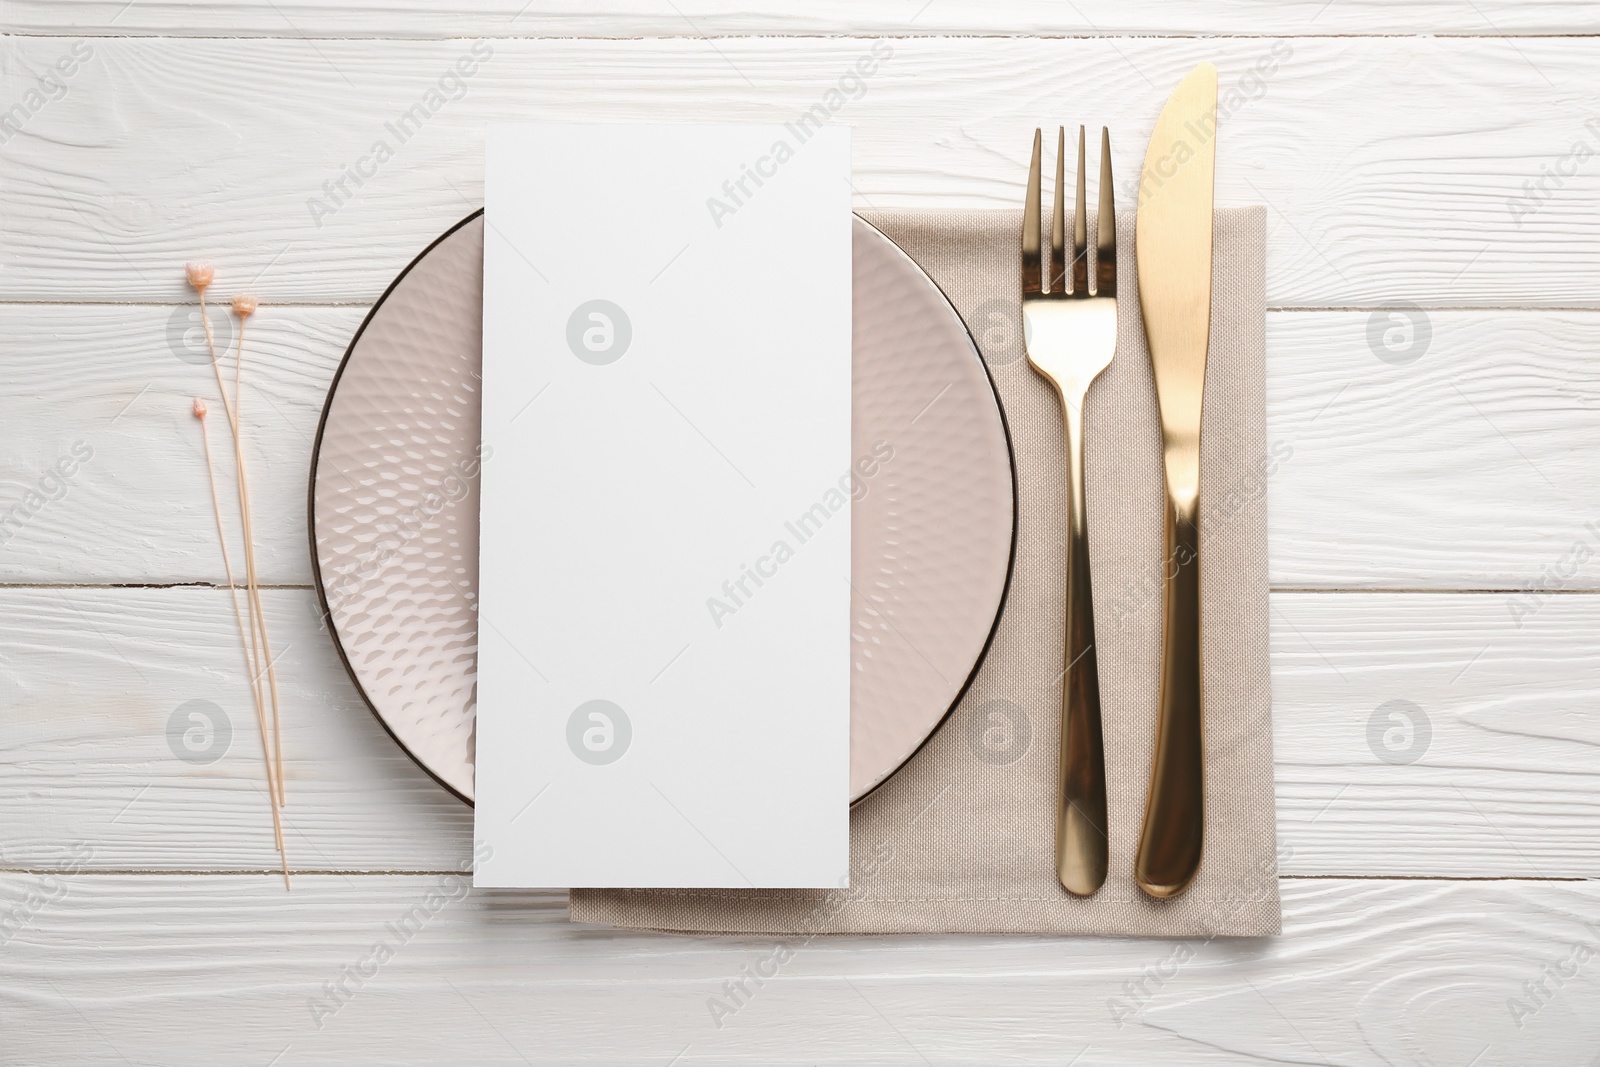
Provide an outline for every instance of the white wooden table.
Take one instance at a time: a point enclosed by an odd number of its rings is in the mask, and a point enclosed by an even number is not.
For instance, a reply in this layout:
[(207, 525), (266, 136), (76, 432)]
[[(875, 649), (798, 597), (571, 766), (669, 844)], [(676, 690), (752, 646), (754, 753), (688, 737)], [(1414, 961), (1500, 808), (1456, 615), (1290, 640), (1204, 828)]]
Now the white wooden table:
[[(1577, 0), (1292, 0), (1243, 8), (1217, 0), (829, 0), (753, 13), (725, 0), (604, 0), (592, 11), (529, 0), (246, 0), (9, 0), (0, 13), (0, 480), (0, 1064), (733, 1063), (1593, 1064), (1600, 1045), (1600, 211), (1600, 7)], [(860, 205), (1016, 206), (1035, 123), (1110, 124), (1119, 174), (1134, 174), (1164, 94), (1196, 60), (1212, 58), (1240, 97), (1221, 130), (1219, 200), (1269, 205), (1269, 437), (1292, 452), (1271, 481), (1272, 646), (1284, 936), (1224, 943), (931, 936), (823, 939), (812, 943), (719, 1028), (707, 1002), (771, 947), (760, 939), (663, 937), (569, 925), (560, 894), (463, 894), (457, 870), (469, 856), (470, 813), (408, 762), (359, 702), (316, 618), (303, 517), (310, 442), (331, 372), (365, 310), (399, 268), (481, 197), (482, 123), (506, 118), (787, 120), (819, 101), (878, 36), (894, 51), (834, 117), (853, 126)], [(259, 549), (285, 697), (292, 894), (282, 888), (190, 399), (210, 381), (182, 343), (192, 312), (180, 265), (201, 256), (218, 264), (217, 292), (260, 295), (245, 408), (253, 430)], [(176, 758), (167, 724), (187, 700), (213, 701), (234, 730), (225, 755), (209, 765)], [(443, 78), (481, 40), (472, 76)]]

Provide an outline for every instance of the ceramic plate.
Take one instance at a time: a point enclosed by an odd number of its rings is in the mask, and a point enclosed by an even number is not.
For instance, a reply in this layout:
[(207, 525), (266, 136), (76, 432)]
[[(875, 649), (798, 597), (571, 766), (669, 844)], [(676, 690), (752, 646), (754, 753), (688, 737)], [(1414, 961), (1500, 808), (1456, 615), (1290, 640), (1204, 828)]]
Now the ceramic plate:
[[(308, 503), (312, 558), (324, 615), (347, 669), (379, 720), (418, 764), (465, 801), (474, 796), (476, 618), (483, 218), (479, 211), (448, 231), (410, 264), (376, 304), (350, 344), (326, 400), (313, 456)], [(995, 392), (964, 324), (935, 284), (883, 234), (859, 218), (854, 225), (853, 454), (880, 460), (852, 509), (851, 802), (883, 782), (927, 740), (963, 692), (988, 644), (1006, 591), (1013, 549), (1015, 493), (1009, 441)]]

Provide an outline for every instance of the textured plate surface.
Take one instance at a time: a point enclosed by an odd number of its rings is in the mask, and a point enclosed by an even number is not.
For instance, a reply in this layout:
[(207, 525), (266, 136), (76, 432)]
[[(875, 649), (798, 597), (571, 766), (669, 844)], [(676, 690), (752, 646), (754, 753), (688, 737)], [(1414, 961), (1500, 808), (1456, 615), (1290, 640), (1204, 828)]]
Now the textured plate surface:
[[(483, 217), (478, 212), (444, 235), (397, 278), (357, 333), (329, 392), (313, 458), (309, 513), (314, 567), (332, 635), (356, 684), (386, 728), (423, 768), (464, 799), (473, 798), (478, 494), (479, 442)], [(852, 513), (851, 795), (858, 800), (905, 762), (943, 720), (979, 662), (1001, 605), (1011, 562), (1015, 493), (1008, 441), (994, 391), (962, 321), (929, 278), (886, 237), (858, 218), (854, 231), (854, 340), (853, 455), (875, 461), (859, 467)]]

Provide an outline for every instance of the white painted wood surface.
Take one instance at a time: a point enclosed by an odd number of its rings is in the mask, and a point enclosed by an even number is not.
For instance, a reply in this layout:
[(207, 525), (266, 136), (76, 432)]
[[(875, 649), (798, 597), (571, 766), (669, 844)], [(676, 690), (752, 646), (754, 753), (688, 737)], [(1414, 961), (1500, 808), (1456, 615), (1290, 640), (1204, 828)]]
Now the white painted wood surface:
[[(10, 0), (0, 11), (0, 165), (0, 1063), (1049, 1063), (1594, 1064), (1600, 1051), (1600, 595), (1600, 280), (1598, 8), (1580, 1), (1300, 0), (1245, 9), (1216, 1), (871, 0), (755, 10), (720, 0), (615, 0), (581, 9), (524, 1), (312, 0)], [(481, 194), (481, 123), (498, 118), (786, 119), (817, 101), (874, 35), (893, 36), (894, 57), (839, 116), (856, 127), (857, 206), (1014, 206), (1027, 136), (1035, 122), (1108, 122), (1126, 180), (1167, 87), (1196, 59), (1211, 58), (1246, 96), (1222, 128), (1220, 198), (1270, 205), (1268, 434), (1293, 450), (1271, 482), (1272, 649), (1285, 936), (1227, 944), (977, 937), (843, 938), (814, 941), (718, 1029), (706, 1003), (772, 946), (752, 939), (671, 937), (571, 926), (555, 894), (476, 894), (426, 910), (466, 856), (471, 815), (412, 765), (368, 715), (319, 628), (305, 547), (304, 477), (321, 396), (351, 332), (390, 276)], [(180, 264), (199, 255), (217, 260), (222, 295), (249, 285), (267, 300), (248, 341), (260, 358), (246, 382), (268, 612), (284, 653), (292, 894), (277, 884), (254, 726), (226, 601), (189, 397), (206, 388), (207, 368), (182, 359), (193, 315)], [(383, 167), (336, 205), (326, 190), (481, 37), (493, 54)], [(212, 700), (234, 730), (224, 755), (204, 765), (175, 757), (168, 722), (186, 700)], [(1428, 346), (1413, 362), (1381, 343), (1410, 301)], [(396, 942), (394, 959), (363, 975), (378, 942)], [(1276, 47), (1278, 63), (1256, 83), (1241, 76)], [(421, 924), (401, 945), (386, 923)]]
[[(1306, 880), (1286, 882), (1284, 937), (1241, 941), (947, 937), (826, 937), (796, 947), (793, 958), (718, 1028), (706, 1004), (743, 970), (772, 955), (772, 941), (752, 938), (682, 938), (572, 925), (558, 895), (496, 891), (462, 895), (453, 876), (303, 876), (291, 895), (264, 876), (73, 876), (0, 874), (0, 908), (43, 899), (0, 953), (8, 1063), (51, 1062), (69, 1040), (74, 1064), (356, 1063), (587, 1064), (1153, 1064), (1528, 1065), (1587, 1064), (1600, 1039), (1593, 989), (1600, 963), (1600, 895), (1593, 883)], [(1522, 983), (1542, 980), (1548, 992), (1535, 1005)], [(1594, 954), (1572, 963), (1578, 944)]]
[[(1600, 597), (1555, 596), (1517, 625), (1504, 594), (1284, 593), (1273, 596), (1272, 636), (1280, 839), (1287, 850), (1282, 871), (1297, 876), (1600, 877), (1600, 662), (1593, 654)], [(260, 748), (226, 593), (216, 588), (0, 588), (0, 699), (8, 710), (5, 777), (0, 799), (4, 867), (39, 867), (65, 842), (93, 842), (95, 870), (261, 870), (275, 863), (261, 777)], [(284, 812), (292, 857), (303, 868), (376, 872), (448, 870), (469, 856), (470, 812), (414, 767), (365, 710), (322, 632), (311, 591), (284, 589), (266, 596), (284, 695), (288, 805)], [(167, 724), (189, 700), (212, 700), (232, 727), (232, 741), (218, 761), (202, 766), (176, 759)], [(1392, 700), (1410, 701), (1427, 719), (1432, 737), (1410, 765), (1385, 763), (1369, 738), (1369, 719)]]
[[(1283, 311), (1269, 313), (1269, 437), (1290, 450), (1271, 483), (1270, 578), (1279, 588), (1516, 589), (1544, 579), (1579, 542), (1593, 541), (1593, 554), (1558, 579), (1568, 591), (1600, 586), (1600, 536), (1584, 526), (1600, 522), (1600, 361), (1600, 311), (1427, 311), (1431, 340), (1417, 361), (1398, 366), (1377, 358), (1367, 339), (1374, 318), (1387, 329), (1386, 311)], [(94, 453), (71, 482), (22, 522), (0, 527), (0, 581), (138, 584), (224, 580), (191, 397), (215, 394), (210, 368), (181, 358), (200, 337), (195, 305), (0, 305), (0, 337), (5, 337), (0, 420), (12, 435), (0, 464), (0, 518), (79, 441)], [(258, 554), (265, 580), (287, 585), (311, 582), (303, 513), (309, 456), (328, 381), (367, 307), (266, 307), (251, 320), (244, 406), (252, 427), (252, 485), (259, 499)], [(999, 373), (1031, 374), (1019, 360)], [(231, 329), (226, 315), (213, 315), (219, 332)]]
[[(792, 120), (835, 87), (869, 45), (860, 39), (762, 37), (722, 39), (559, 40), (493, 39), (488, 58), (419, 126), (390, 129), (470, 52), (470, 41), (86, 38), (91, 55), (3, 148), (11, 176), (0, 190), (0, 300), (186, 300), (177, 264), (203, 247), (225, 266), (219, 285), (250, 284), (266, 301), (367, 302), (431, 239), (481, 201), (482, 123), (492, 120)], [(1051, 119), (1111, 125), (1125, 204), (1153, 121), (1172, 84), (1201, 58), (1218, 62), (1224, 91), (1241, 91), (1219, 133), (1218, 198), (1224, 202), (1265, 202), (1270, 208), (1268, 299), (1275, 306), (1380, 306), (1407, 299), (1429, 306), (1600, 306), (1600, 266), (1587, 251), (1600, 236), (1600, 162), (1563, 163), (1578, 140), (1600, 148), (1600, 86), (1592, 38), (996, 39), (944, 37), (894, 40), (891, 55), (834, 118), (854, 125), (854, 180), (860, 204), (1016, 207), (1032, 128)], [(8, 40), (7, 92), (17, 94), (71, 50), (66, 39), (27, 37)], [(1575, 171), (1525, 213), (1507, 207), (1548, 166)], [(374, 172), (338, 190), (344, 167)], [(380, 167), (372, 146), (383, 139), (395, 156)]]
[(802, 6), (751, 5), (721, 0), (633, 0), (563, 6), (546, 0), (484, 0), (447, 6), (428, 0), (224, 0), (203, 5), (164, 0), (9, 0), (0, 26), (12, 33), (109, 35), (438, 38), (531, 35), (611, 38), (762, 35), (980, 35), (987, 36), (1452, 34), (1474, 36), (1568, 34), (1600, 29), (1600, 13), (1582, 0), (1531, 0), (1475, 4), (1438, 0), (1289, 0), (1243, 9), (1224, 0), (1127, 0), (1119, 3), (1061, 3), (1050, 0), (1011, 0), (1003, 5), (974, 0), (823, 0)]

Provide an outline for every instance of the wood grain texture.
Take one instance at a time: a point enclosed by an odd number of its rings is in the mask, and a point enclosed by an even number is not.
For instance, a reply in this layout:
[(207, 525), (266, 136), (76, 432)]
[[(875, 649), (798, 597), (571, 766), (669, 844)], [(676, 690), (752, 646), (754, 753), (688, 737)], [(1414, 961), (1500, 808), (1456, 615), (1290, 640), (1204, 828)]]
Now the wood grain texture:
[(429, 0), (346, 0), (322, 5), (309, 0), (230, 0), (202, 5), (162, 0), (9, 0), (1, 23), (8, 32), (37, 34), (295, 36), (449, 38), (468, 35), (513, 36), (645, 37), (722, 35), (961, 34), (1006, 36), (1244, 34), (1436, 34), (1501, 35), (1595, 32), (1600, 23), (1593, 6), (1573, 0), (1489, 0), (1467, 5), (1440, 0), (1339, 0), (1293, 0), (1255, 7), (1246, 13), (1220, 0), (1134, 1), (1088, 0), (1070, 5), (1043, 0), (1017, 0), (1001, 5), (973, 0), (869, 0), (822, 0), (799, 7), (757, 7), (728, 0), (685, 0), (668, 5), (639, 0), (564, 7), (540, 0), (478, 0), (470, 4), (444, 6)]
[[(1275, 594), (1272, 637), (1279, 831), (1286, 874), (1600, 878), (1600, 665), (1592, 654), (1600, 603), (1597, 595), (1555, 596), (1517, 626), (1503, 597), (1488, 594)], [(0, 867), (33, 868), (81, 840), (94, 848), (94, 869), (260, 870), (275, 864), (257, 735), (233, 621), (222, 589), (0, 589), (0, 703), (7, 711), (0, 790)], [(307, 590), (276, 590), (266, 595), (283, 693), (290, 860), (300, 870), (448, 871), (468, 857), (471, 811), (416, 769), (370, 716), (344, 674)], [(189, 720), (178, 710), (190, 700), (211, 700), (233, 729), (226, 755), (207, 765), (179, 758)], [(1406, 720), (1389, 718), (1395, 700), (1410, 702)], [(1413, 752), (1411, 763), (1386, 758)]]
[[(1600, 511), (1600, 472), (1589, 459), (1600, 446), (1600, 378), (1592, 353), (1600, 348), (1600, 313), (1583, 311), (1437, 311), (1426, 313), (1427, 347), (1414, 362), (1396, 366), (1375, 356), (1368, 332), (1391, 328), (1386, 312), (1282, 312), (1268, 314), (1268, 434), (1282, 457), (1270, 479), (1270, 575), (1279, 588), (1514, 589), (1541, 585), (1562, 591), (1600, 588)], [(184, 360), (203, 354), (195, 306), (0, 305), (1, 360), (9, 387), (0, 391), (0, 419), (11, 438), (0, 456), (0, 582), (221, 583), (224, 578), (191, 396), (217, 397), (209, 366)], [(365, 307), (266, 307), (250, 322), (244, 400), (263, 580), (286, 585), (311, 582), (305, 522), (306, 471), (327, 385)], [(232, 484), (226, 428), (219, 416), (211, 428), (225, 494)], [(80, 443), (93, 454), (68, 481), (50, 473)], [(236, 512), (224, 516), (236, 539)], [(230, 324), (218, 313), (219, 337)]]
[[(1268, 488), (1270, 579), (1276, 587), (1483, 589), (1593, 590), (1600, 579), (1600, 481), (1592, 461), (1600, 442), (1600, 316), (1590, 312), (1450, 311), (1269, 313), (1267, 406), (1268, 438), (1281, 460)], [(1401, 351), (1385, 348), (1386, 332)]]
[[(687, 937), (574, 926), (558, 894), (468, 890), (453, 876), (303, 876), (289, 895), (265, 877), (64, 876), (48, 873), (0, 875), (0, 913), (22, 917), (0, 954), (0, 1010), (6, 1019), (7, 1062), (96, 1064), (337, 1063), (601, 1064), (818, 1063), (1337, 1064), (1349, 1067), (1584, 1063), (1600, 1042), (1597, 988), (1600, 888), (1584, 883), (1286, 881), (1282, 939), (1232, 941), (954, 937), (829, 937), (788, 945), (776, 975), (757, 986), (744, 975), (770, 965), (778, 945), (763, 939)], [(729, 1001), (725, 983), (741, 979), (750, 995), (714, 1020), (710, 1005)], [(1523, 986), (1542, 979), (1547, 992), (1535, 1002)]]
[[(269, 867), (276, 862), (258, 730), (237, 629), (225, 590), (173, 588), (0, 592), (0, 704), (7, 709), (0, 822), (5, 867), (23, 866), (63, 844), (84, 839), (96, 850), (95, 865), (113, 869), (229, 870)], [(471, 850), (471, 810), (420, 771), (369, 714), (324, 633), (314, 595), (306, 590), (270, 590), (262, 593), (280, 681), (287, 802), (282, 818), (291, 865), (302, 870), (430, 870), (451, 868)], [(211, 701), (215, 709), (202, 709), (221, 729), (192, 739), (201, 754), (219, 753), (215, 761), (189, 760), (183, 734), (196, 724), (181, 707), (195, 700)]]
[[(1295, 874), (1433, 874), (1529, 877), (1595, 877), (1600, 868), (1590, 834), (1600, 829), (1600, 667), (1593, 651), (1600, 599), (1592, 595), (1554, 596), (1520, 617), (1503, 594), (1273, 594), (1271, 641), (1279, 838), (1292, 853), (1282, 869)], [(1464, 852), (1456, 837), (1475, 843)]]
[[(191, 412), (194, 396), (204, 397), (213, 411), (208, 427), (235, 567), (243, 566), (231, 439), (194, 304), (168, 306), (0, 306), (0, 332), (8, 339), (0, 360), (7, 387), (0, 391), (0, 418), (9, 439), (0, 459), (0, 580), (15, 582), (225, 582), (199, 424)], [(340, 358), (366, 311), (361, 308), (263, 308), (248, 324), (241, 409), (254, 505), (258, 565), (263, 583), (308, 584), (311, 578), (306, 512), (308, 472), (322, 403)], [(224, 348), (237, 323), (225, 309), (212, 311), (215, 337)], [(81, 460), (71, 477), (60, 477), (59, 463), (76, 449)]]
[[(211, 379), (193, 357), (181, 262), (217, 260), (220, 290), (319, 306), (267, 307), (255, 322), (246, 391), (266, 576), (305, 583), (304, 476), (322, 391), (366, 307), (415, 252), (480, 200), (482, 123), (507, 119), (787, 120), (821, 102), (876, 36), (892, 36), (893, 57), (833, 119), (854, 126), (858, 205), (1014, 207), (1032, 126), (1057, 121), (1111, 124), (1124, 204), (1164, 93), (1195, 61), (1212, 58), (1243, 96), (1221, 126), (1220, 195), (1270, 206), (1269, 435), (1290, 452), (1270, 480), (1271, 565), (1273, 596), (1274, 720), (1286, 934), (1259, 943), (950, 937), (840, 938), (810, 942), (718, 1028), (709, 1004), (773, 954), (770, 942), (574, 928), (557, 893), (462, 893), (451, 873), (467, 858), (471, 813), (417, 770), (375, 723), (344, 675), (305, 588), (266, 593), (286, 691), (290, 856), (301, 873), (290, 895), (267, 872), (275, 865), (258, 746), (225, 591), (205, 588), (0, 588), (0, 1063), (944, 1063), (1470, 1065), (1593, 1064), (1600, 1045), (1600, 681), (1592, 646), (1600, 619), (1595, 350), (1600, 309), (1600, 91), (1592, 64), (1598, 8), (1581, 0), (1295, 0), (1243, 10), (1219, 0), (860, 0), (757, 10), (725, 0), (609, 0), (603, 8), (500, 0), (446, 6), (431, 0), (7, 0), (0, 21), (0, 454), (0, 583), (215, 583), (221, 571), (189, 399)], [(184, 761), (182, 704), (212, 700), (235, 732), (217, 763)], [(1403, 301), (1424, 304), (1428, 349), (1412, 363), (1382, 341)], [(457, 94), (440, 80), (475, 38), (493, 51)], [(395, 154), (357, 184), (343, 175), (384, 139)], [(402, 139), (387, 126), (421, 103), (424, 119)], [(376, 944), (397, 954), (372, 971)]]
[[(0, 190), (0, 299), (181, 300), (180, 262), (204, 253), (269, 300), (369, 301), (430, 238), (478, 203), (483, 122), (502, 120), (791, 120), (810, 107), (838, 103), (832, 121), (854, 125), (854, 181), (860, 205), (1014, 206), (1021, 198), (1028, 136), (1039, 121), (1071, 120), (1111, 126), (1123, 200), (1131, 204), (1145, 139), (1167, 91), (1199, 58), (1217, 61), (1227, 116), (1220, 125), (1218, 195), (1223, 203), (1263, 201), (1270, 207), (1268, 301), (1285, 306), (1487, 305), (1595, 306), (1600, 264), (1588, 251), (1600, 237), (1600, 166), (1573, 148), (1600, 144), (1600, 85), (1592, 77), (1593, 43), (1585, 38), (1032, 39), (939, 37), (895, 40), (891, 55), (864, 81), (852, 72), (871, 42), (836, 38), (525, 40), (466, 41), (396, 42), (141, 38), (93, 40), (72, 78), (0, 147), (10, 178)], [(6, 92), (20, 100), (71, 47), (61, 38), (6, 38)], [(1512, 205), (1535, 180), (1549, 186), (1522, 210)], [(459, 60), (475, 71), (465, 79), (451, 73)], [(343, 171), (362, 167), (359, 186)]]

